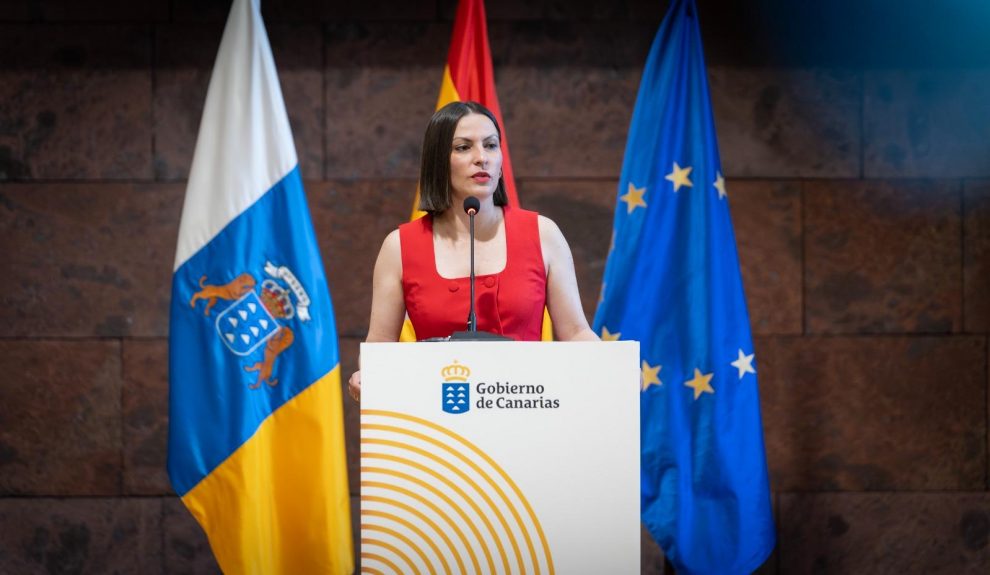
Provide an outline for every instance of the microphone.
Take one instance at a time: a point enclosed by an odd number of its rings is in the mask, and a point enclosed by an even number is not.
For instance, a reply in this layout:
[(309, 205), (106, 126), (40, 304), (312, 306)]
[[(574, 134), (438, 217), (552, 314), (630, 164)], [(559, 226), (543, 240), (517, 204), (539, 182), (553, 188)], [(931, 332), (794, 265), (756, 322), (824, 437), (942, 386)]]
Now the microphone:
[(470, 196), (463, 201), (463, 208), (469, 217), (470, 253), (470, 303), (469, 312), (467, 320), (467, 331), (473, 333), (477, 331), (475, 308), (475, 256), (474, 252), (475, 238), (474, 218), (480, 209), (480, 202), (476, 197)]
[(470, 216), (475, 216), (480, 209), (480, 201), (476, 197), (470, 196), (464, 200), (463, 205), (464, 211)]

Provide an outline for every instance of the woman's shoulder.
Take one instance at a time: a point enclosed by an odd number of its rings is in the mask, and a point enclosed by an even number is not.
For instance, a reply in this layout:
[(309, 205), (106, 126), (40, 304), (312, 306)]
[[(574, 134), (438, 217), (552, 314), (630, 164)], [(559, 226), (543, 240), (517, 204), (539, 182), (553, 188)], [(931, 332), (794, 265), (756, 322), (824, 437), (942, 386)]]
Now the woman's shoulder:
[(425, 249), (426, 245), (432, 243), (433, 230), (432, 223), (432, 217), (428, 214), (414, 220), (399, 225), (390, 235), (395, 234), (395, 242), (397, 250), (399, 245), (399, 238), (401, 238), (401, 245), (407, 249), (415, 251)]
[(540, 215), (538, 218), (540, 243), (542, 248), (544, 259), (548, 265), (564, 254), (569, 255), (569, 247), (565, 238), (562, 232), (556, 223), (551, 219), (545, 216)]
[(397, 255), (401, 253), (400, 229), (396, 228), (386, 235), (381, 248), (380, 253), (384, 255)]
[(407, 233), (412, 232), (417, 232), (425, 230), (432, 230), (432, 217), (429, 213), (420, 217), (399, 225), (397, 229), (393, 232)]
[(544, 233), (543, 229), (545, 225), (543, 221), (548, 219), (535, 211), (528, 210), (517, 207), (503, 206), (503, 213), (506, 220), (510, 226), (527, 230), (526, 234), (532, 234), (535, 230), (542, 239)]
[(541, 216), (539, 213), (535, 211), (525, 209), (515, 206), (503, 205), (505, 206), (501, 206), (504, 215), (505, 213), (509, 217), (523, 219), (535, 219)]
[(557, 237), (563, 238), (562, 233), (559, 227), (553, 220), (546, 216), (539, 214), (537, 214), (538, 225), (541, 239), (553, 239)]

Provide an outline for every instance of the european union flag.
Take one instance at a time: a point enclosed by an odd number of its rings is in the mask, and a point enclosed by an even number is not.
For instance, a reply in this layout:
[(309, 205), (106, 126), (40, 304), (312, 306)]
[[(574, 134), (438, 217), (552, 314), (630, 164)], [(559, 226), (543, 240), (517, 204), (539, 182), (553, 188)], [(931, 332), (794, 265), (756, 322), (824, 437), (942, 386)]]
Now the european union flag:
[(606, 339), (640, 340), (642, 357), (641, 428), (641, 508), (644, 523), (679, 573), (748, 573), (759, 567), (773, 549), (775, 538), (763, 440), (754, 353), (724, 181), (720, 164), (696, 10), (693, 0), (674, 0), (651, 48), (633, 114), (619, 187), (613, 237), (594, 327)]

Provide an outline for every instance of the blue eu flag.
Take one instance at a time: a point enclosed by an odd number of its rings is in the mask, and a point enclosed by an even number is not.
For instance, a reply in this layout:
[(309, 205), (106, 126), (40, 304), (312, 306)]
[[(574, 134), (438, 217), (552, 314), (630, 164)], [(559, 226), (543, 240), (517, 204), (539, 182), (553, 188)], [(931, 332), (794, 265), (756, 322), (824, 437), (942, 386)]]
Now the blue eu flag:
[(693, 0), (674, 0), (651, 48), (633, 113), (619, 186), (613, 233), (594, 329), (605, 339), (640, 340), (642, 357), (641, 426), (641, 510), (644, 523), (679, 573), (747, 573), (757, 569), (773, 550), (775, 539), (761, 422), (755, 358), (713, 120), (697, 15)]

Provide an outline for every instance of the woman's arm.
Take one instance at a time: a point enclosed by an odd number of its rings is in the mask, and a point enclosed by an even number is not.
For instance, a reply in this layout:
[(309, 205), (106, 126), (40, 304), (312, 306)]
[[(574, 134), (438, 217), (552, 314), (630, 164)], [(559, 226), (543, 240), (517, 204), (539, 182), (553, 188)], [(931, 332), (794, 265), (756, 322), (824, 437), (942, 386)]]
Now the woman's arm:
[(559, 341), (596, 341), (600, 339), (590, 328), (585, 317), (580, 299), (572, 255), (566, 240), (557, 225), (547, 217), (539, 216), (539, 228), (542, 252), (547, 270), (547, 306), (553, 325), (555, 338)]
[[(402, 273), (401, 251), (398, 229), (388, 235), (383, 243), (374, 268), (372, 303), (367, 342), (394, 342), (398, 341), (405, 315), (405, 309), (401, 283)], [(348, 392), (355, 401), (360, 401), (361, 374), (360, 369), (351, 375), (348, 381)]]
[(394, 342), (398, 341), (405, 315), (405, 311), (402, 287), (402, 271), (401, 250), (398, 230), (393, 230), (384, 241), (374, 268), (372, 302), (367, 342)]

